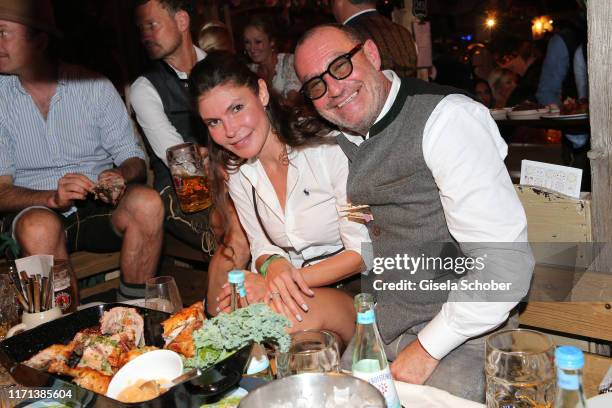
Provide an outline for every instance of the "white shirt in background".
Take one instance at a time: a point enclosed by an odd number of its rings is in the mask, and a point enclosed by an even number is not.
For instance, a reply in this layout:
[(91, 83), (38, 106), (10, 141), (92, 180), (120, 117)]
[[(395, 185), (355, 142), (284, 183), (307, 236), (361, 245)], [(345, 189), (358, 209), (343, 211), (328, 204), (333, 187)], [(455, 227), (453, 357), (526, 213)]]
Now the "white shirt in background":
[[(151, 82), (145, 76), (139, 76), (130, 87), (130, 103), (136, 115), (137, 121), (144, 133), (155, 155), (167, 165), (166, 152), (168, 148), (185, 142), (183, 138), (172, 124), (164, 111), (163, 103), (159, 94)], [(206, 57), (206, 53), (199, 48), (194, 46), (198, 63)], [(188, 79), (188, 74), (172, 67), (180, 79)]]

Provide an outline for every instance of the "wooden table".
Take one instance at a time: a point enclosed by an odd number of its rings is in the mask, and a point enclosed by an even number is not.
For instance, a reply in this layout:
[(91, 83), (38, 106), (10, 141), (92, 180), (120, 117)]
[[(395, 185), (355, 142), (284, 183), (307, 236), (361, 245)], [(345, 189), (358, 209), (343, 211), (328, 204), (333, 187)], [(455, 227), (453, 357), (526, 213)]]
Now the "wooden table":
[(583, 384), (586, 397), (590, 398), (598, 394), (598, 387), (611, 365), (611, 360), (612, 359), (589, 353), (585, 353), (585, 368), (583, 374)]

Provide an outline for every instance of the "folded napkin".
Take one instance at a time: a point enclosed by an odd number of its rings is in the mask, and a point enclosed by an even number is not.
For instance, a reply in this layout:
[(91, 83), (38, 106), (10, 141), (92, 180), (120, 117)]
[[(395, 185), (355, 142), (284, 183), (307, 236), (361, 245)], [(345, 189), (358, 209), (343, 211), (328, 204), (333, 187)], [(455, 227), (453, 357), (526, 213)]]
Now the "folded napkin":
[(457, 397), (443, 390), (428, 386), (411, 384), (398, 381), (394, 381), (401, 404), (406, 407), (415, 408), (445, 408), (449, 407), (458, 408), (483, 408), (485, 405)]

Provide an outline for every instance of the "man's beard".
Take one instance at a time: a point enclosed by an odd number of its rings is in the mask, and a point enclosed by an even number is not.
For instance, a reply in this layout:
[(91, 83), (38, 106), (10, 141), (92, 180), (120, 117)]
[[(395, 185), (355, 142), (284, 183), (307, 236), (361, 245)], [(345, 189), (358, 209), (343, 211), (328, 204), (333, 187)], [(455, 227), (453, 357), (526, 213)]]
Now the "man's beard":
[(320, 113), (325, 119), (331, 123), (336, 125), (341, 131), (344, 130), (348, 132), (365, 136), (369, 131), (370, 128), (374, 123), (376, 116), (372, 117), (362, 117), (362, 119), (355, 123), (350, 123), (337, 117), (332, 117), (322, 113)]
[[(178, 39), (175, 45), (169, 49), (164, 49), (159, 43), (152, 41), (148, 41), (143, 43), (150, 59), (155, 60), (164, 59), (169, 56), (173, 54), (179, 47), (181, 43), (180, 39)], [(146, 45), (151, 43), (155, 47), (150, 48)]]

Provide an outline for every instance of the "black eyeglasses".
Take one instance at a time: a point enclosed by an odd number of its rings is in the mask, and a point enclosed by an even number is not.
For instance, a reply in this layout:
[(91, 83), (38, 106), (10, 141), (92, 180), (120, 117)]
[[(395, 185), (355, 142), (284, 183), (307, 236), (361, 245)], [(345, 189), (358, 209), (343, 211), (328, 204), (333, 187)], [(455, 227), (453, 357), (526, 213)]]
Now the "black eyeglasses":
[(317, 76), (310, 79), (304, 83), (300, 91), (304, 96), (310, 100), (315, 100), (324, 96), (327, 91), (327, 84), (323, 78), (327, 73), (333, 78), (337, 80), (342, 80), (348, 77), (353, 72), (353, 65), (351, 59), (356, 53), (362, 49), (363, 45), (362, 43), (357, 45), (347, 53), (337, 57), (329, 64), (325, 72)]

